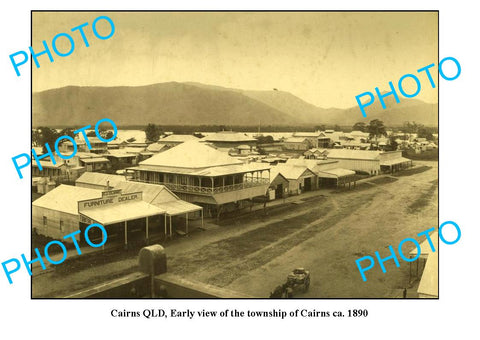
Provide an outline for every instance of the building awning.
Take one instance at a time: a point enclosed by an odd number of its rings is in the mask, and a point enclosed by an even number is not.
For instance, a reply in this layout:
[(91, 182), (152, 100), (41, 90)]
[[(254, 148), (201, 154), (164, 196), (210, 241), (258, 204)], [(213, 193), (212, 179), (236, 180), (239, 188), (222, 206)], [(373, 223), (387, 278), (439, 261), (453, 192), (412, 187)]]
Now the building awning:
[(438, 298), (438, 252), (430, 253), (426, 261), (422, 276), (417, 290), (419, 297), (423, 297)]
[(199, 206), (185, 201), (179, 200), (173, 200), (175, 201), (163, 202), (158, 205), (161, 209), (165, 209), (167, 214), (168, 215), (172, 216), (179, 215), (202, 210), (203, 208)]
[(105, 158), (101, 157), (97, 158), (95, 158), (81, 159), (82, 162), (87, 163), (105, 163), (109, 162), (109, 160)]
[(323, 170), (317, 172), (318, 177), (323, 178), (337, 178), (355, 175), (355, 171), (339, 168), (335, 168), (333, 169)]
[(85, 216), (103, 225), (107, 225), (125, 221), (133, 220), (150, 216), (164, 214), (166, 210), (142, 201), (135, 201), (130, 203), (102, 206), (97, 208), (80, 211), (80, 214)]
[[(425, 239), (420, 245), (420, 258), (425, 259), (433, 252), (432, 248), (429, 243), (428, 239)], [(438, 248), (438, 232), (434, 231), (430, 236), (431, 241), (432, 240), (433, 247), (437, 252)], [(409, 254), (411, 258), (412, 258), (416, 257), (418, 252), (416, 246)]]
[(403, 163), (410, 162), (411, 160), (407, 158), (401, 157), (399, 157), (394, 159), (388, 160), (386, 160), (381, 162), (380, 165), (389, 166)]

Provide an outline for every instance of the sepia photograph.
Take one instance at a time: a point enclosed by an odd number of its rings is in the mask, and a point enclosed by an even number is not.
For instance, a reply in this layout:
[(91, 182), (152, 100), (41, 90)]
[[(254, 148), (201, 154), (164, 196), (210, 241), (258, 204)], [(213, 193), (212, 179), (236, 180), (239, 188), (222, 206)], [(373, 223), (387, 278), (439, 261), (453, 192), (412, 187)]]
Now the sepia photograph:
[[(456, 79), (446, 69), (459, 64), (454, 58), (439, 59), (439, 11), (35, 11), (31, 11), (31, 153), (13, 159), (19, 178), (28, 181), (31, 168), (31, 259), (31, 298), (36, 299), (152, 299), (284, 299), (439, 299), (439, 191), (439, 81)], [(18, 76), (26, 77), (28, 66), (21, 53), (10, 57)]]

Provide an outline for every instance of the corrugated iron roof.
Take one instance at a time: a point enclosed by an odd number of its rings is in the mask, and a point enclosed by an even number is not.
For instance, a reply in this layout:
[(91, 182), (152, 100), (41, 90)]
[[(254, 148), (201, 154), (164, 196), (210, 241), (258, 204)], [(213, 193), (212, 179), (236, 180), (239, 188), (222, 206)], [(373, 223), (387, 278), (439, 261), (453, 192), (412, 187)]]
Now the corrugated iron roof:
[(354, 175), (355, 171), (345, 169), (341, 168), (335, 168), (333, 169), (323, 170), (318, 172), (318, 176), (320, 177), (327, 178), (337, 178)]
[(77, 183), (82, 183), (94, 185), (101, 185), (106, 186), (108, 181), (110, 186), (115, 187), (118, 183), (122, 182), (126, 182), (126, 178), (120, 175), (106, 174), (94, 172), (85, 172), (74, 182), (78, 185)]
[(380, 156), (380, 151), (361, 150), (339, 149), (330, 149), (327, 156), (328, 158), (349, 159), (372, 160), (378, 160)]
[(189, 141), (181, 144), (139, 163), (141, 165), (178, 168), (196, 169), (241, 164), (242, 162), (230, 156), (226, 153), (217, 150), (205, 144), (198, 141)]
[(121, 204), (114, 204), (102, 206), (95, 208), (81, 211), (81, 213), (93, 220), (98, 222), (103, 225), (107, 225), (116, 223), (126, 221), (157, 215), (164, 214), (165, 210), (150, 204), (144, 201), (134, 201)]
[(280, 173), (286, 178), (290, 180), (290, 179), (294, 179), (295, 180), (299, 178), (303, 175), (311, 175), (315, 176), (315, 173), (314, 173), (305, 166), (289, 165), (285, 164), (281, 164), (274, 167), (270, 170), (271, 175), (270, 173), (271, 178), (276, 176), (279, 172)]
[(101, 190), (80, 187), (65, 185), (63, 184), (50, 191), (33, 202), (32, 205), (38, 207), (45, 208), (75, 215), (78, 215), (78, 201), (96, 198), (99, 198), (103, 195)]
[(411, 160), (407, 158), (401, 157), (399, 157), (394, 159), (388, 160), (383, 161), (379, 164), (384, 165), (388, 165), (388, 166), (392, 165), (399, 164), (407, 162), (410, 162)]

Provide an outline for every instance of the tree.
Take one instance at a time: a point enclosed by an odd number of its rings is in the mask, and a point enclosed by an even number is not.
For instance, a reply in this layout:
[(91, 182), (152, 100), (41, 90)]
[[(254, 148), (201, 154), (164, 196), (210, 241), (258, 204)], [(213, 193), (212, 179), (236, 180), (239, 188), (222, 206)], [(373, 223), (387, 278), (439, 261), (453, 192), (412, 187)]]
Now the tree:
[(32, 129), (32, 146), (38, 147), (42, 145), (41, 144), (40, 138), (41, 138), (39, 130), (35, 129)]
[(392, 151), (396, 151), (398, 147), (398, 143), (396, 142), (396, 138), (393, 136), (391, 136), (389, 140), (390, 140), (390, 147)]
[(70, 128), (66, 128), (62, 130), (61, 130), (59, 134), (59, 136), (68, 136), (72, 138), (75, 138), (74, 129)]
[(356, 122), (352, 128), (353, 131), (358, 131), (365, 132), (367, 128), (367, 125), (363, 122), (357, 122), (357, 124)]
[(52, 129), (48, 127), (40, 127), (38, 130), (39, 135), (38, 136), (38, 144), (43, 147), (43, 153), (49, 152), (47, 151), (45, 144), (46, 146), (47, 142), (50, 147), (50, 149), (53, 149), (55, 144), (56, 139), (61, 135), (54, 129)]
[(256, 137), (258, 144), (269, 144), (274, 143), (274, 140), (272, 136), (270, 135), (266, 135), (268, 136), (260, 136)]
[(109, 130), (104, 130), (106, 131), (101, 131), (100, 134), (103, 139), (107, 139), (108, 140), (112, 138), (113, 136), (113, 131)]
[(418, 138), (425, 138), (430, 141), (434, 140), (433, 135), (429, 128), (422, 126), (420, 127), (419, 128), (417, 134)]
[(369, 134), (370, 138), (374, 137), (375, 139), (376, 144), (378, 144), (377, 142), (377, 138), (382, 135), (385, 136), (387, 135), (386, 131), (386, 127), (384, 125), (383, 121), (382, 121), (378, 119), (375, 119), (371, 121), (367, 127), (367, 131)]
[(96, 136), (96, 132), (94, 130), (90, 130), (92, 131), (89, 131), (86, 133), (87, 137), (94, 137)]
[(339, 125), (335, 125), (333, 128), (334, 131), (341, 131), (341, 127)]
[(320, 125), (318, 125), (314, 127), (315, 131), (324, 131), (326, 130), (326, 126), (322, 124)]
[(145, 129), (146, 138), (147, 140), (152, 142), (156, 142), (159, 140), (161, 132), (160, 127), (159, 127), (154, 124), (149, 123)]

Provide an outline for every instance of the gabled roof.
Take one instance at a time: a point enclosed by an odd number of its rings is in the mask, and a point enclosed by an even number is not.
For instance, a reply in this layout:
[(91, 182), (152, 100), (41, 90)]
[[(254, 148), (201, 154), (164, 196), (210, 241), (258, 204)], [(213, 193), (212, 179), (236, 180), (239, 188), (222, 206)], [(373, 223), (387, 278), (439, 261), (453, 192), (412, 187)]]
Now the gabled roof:
[(308, 153), (314, 154), (316, 153), (325, 154), (329, 151), (328, 150), (324, 148), (312, 148), (304, 152), (304, 154), (310, 154)]
[(292, 143), (302, 143), (306, 141), (307, 139), (308, 141), (307, 137), (290, 137), (284, 140), (286, 141), (283, 142)]
[(293, 159), (293, 158), (287, 160), (286, 164), (292, 166), (301, 166), (306, 167), (310, 170), (315, 173), (320, 170), (323, 169), (338, 167), (338, 161), (334, 160), (327, 160), (305, 159)]
[(195, 211), (202, 210), (202, 207), (182, 200), (176, 195), (163, 185), (152, 184), (128, 181), (118, 183), (115, 187), (115, 189), (122, 189), (123, 192), (142, 192), (142, 197), (143, 201), (156, 206), (166, 211), (168, 215), (177, 215)]
[(166, 202), (180, 199), (176, 195), (163, 185), (145, 183), (130, 181), (124, 181), (120, 182), (117, 182), (114, 186), (115, 189), (122, 189), (122, 193), (135, 192), (142, 192), (142, 199), (148, 203), (152, 204), (162, 202)]
[(127, 181), (125, 180), (127, 179), (123, 176), (110, 174), (106, 174), (94, 172), (86, 172), (80, 176), (75, 182), (76, 186), (80, 183), (95, 185), (102, 185), (106, 187), (108, 180), (110, 187), (115, 187), (118, 183)]
[(198, 141), (189, 141), (178, 145), (162, 153), (156, 155), (146, 160), (139, 163), (142, 166), (177, 168), (199, 169), (220, 166), (242, 164), (242, 162), (230, 156), (226, 153), (217, 150), (205, 144)]
[(50, 191), (33, 202), (32, 206), (50, 209), (76, 215), (78, 214), (78, 201), (96, 198), (100, 198), (102, 195), (102, 191), (100, 190), (81, 187), (65, 185), (62, 184)]
[(286, 178), (290, 180), (296, 180), (298, 179), (302, 176), (307, 176), (311, 175), (315, 176), (315, 173), (314, 173), (305, 166), (297, 166), (284, 164), (280, 164), (271, 168), (270, 172), (271, 174), (271, 178), (272, 178), (276, 177), (278, 173), (280, 173)]

